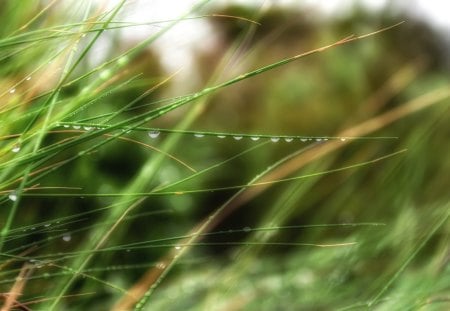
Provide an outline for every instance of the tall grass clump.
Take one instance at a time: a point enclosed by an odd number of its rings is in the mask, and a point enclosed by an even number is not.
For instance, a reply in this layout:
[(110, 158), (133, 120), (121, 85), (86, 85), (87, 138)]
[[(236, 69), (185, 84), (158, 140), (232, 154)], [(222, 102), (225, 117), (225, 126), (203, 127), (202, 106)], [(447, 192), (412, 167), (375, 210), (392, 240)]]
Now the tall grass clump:
[[(95, 1), (10, 1), (0, 3), (0, 161), (0, 304), (3, 310), (328, 310), (372, 309), (387, 310), (444, 310), (450, 307), (449, 222), (450, 205), (448, 172), (449, 94), (448, 43), (422, 22), (384, 12), (378, 15), (359, 10), (344, 18), (323, 21), (298, 8), (214, 6), (214, 1), (199, 1), (188, 12), (174, 19), (138, 22), (126, 18), (131, 2), (123, 0), (111, 5)], [(195, 49), (192, 72), (168, 72), (154, 46), (175, 28), (198, 21), (208, 23), (216, 44), (207, 51)], [(123, 38), (124, 31), (147, 30), (148, 36), (137, 43)]]

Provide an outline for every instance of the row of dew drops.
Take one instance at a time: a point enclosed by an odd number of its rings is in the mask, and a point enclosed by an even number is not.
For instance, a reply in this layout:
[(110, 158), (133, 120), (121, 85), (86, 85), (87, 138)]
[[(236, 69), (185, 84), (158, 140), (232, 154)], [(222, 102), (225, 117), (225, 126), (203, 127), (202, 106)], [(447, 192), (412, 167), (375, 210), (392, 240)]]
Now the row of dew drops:
[[(288, 143), (296, 140), (300, 140), (302, 142), (313, 142), (311, 141), (321, 142), (331, 140), (339, 140), (343, 142), (349, 138), (347, 137), (313, 137), (291, 136), (281, 136), (257, 135), (253, 136), (249, 135), (229, 134), (223, 133), (218, 134), (197, 132), (190, 132), (179, 132), (185, 134), (190, 134), (197, 138), (202, 138), (206, 136), (214, 136), (220, 139), (225, 139), (223, 138), (229, 137), (233, 138), (235, 141), (239, 141), (245, 138), (248, 138), (252, 141), (257, 141), (263, 138), (267, 138), (271, 141), (275, 143), (280, 141), (284, 141)], [(103, 128), (99, 127), (91, 126), (71, 125), (66, 125), (61, 125), (65, 128), (71, 128), (75, 130), (81, 130), (90, 131)], [(155, 139), (159, 137), (162, 131), (156, 130), (148, 130), (148, 135), (151, 139)], [(17, 143), (12, 146), (11, 152), (18, 153), (21, 149), (21, 143)], [(166, 132), (171, 132), (169, 131), (163, 131)]]
[[(241, 140), (245, 138), (249, 138), (253, 141), (257, 141), (263, 138), (269, 138), (273, 142), (285, 141), (289, 143), (297, 139), (303, 142), (312, 141), (316, 141), (318, 142), (330, 140), (335, 140), (346, 141), (349, 137), (312, 137), (290, 136), (283, 136), (261, 135), (247, 135), (220, 133), (220, 134), (197, 132), (186, 131), (184, 132), (180, 131), (180, 132), (173, 131), (173, 133), (187, 134), (192, 135), (197, 138), (210, 137), (214, 136), (220, 139), (223, 139), (227, 137), (231, 137), (237, 141)], [(102, 129), (102, 127), (89, 126), (73, 125), (64, 124), (63, 127), (66, 128), (72, 128), (76, 130), (82, 130), (89, 131), (97, 129)], [(172, 131), (168, 130), (163, 130), (161, 131), (156, 129), (148, 131), (148, 136), (153, 139), (159, 138), (162, 132), (172, 133)]]
[[(326, 137), (307, 137), (285, 136), (254, 136), (244, 135), (222, 134), (218, 134), (192, 133), (194, 137), (198, 138), (202, 138), (206, 136), (214, 136), (220, 139), (223, 139), (227, 137), (231, 137), (237, 141), (241, 140), (245, 138), (249, 138), (253, 141), (257, 141), (263, 138), (268, 138), (275, 143), (281, 141), (289, 142), (293, 142), (294, 140), (298, 139), (303, 142), (311, 141), (315, 141), (319, 142), (324, 141), (331, 139), (335, 140), (338, 139), (342, 141), (346, 141), (348, 139), (345, 137), (338, 137), (340, 138), (332, 137), (334, 138)], [(152, 130), (148, 132), (148, 136), (153, 139), (160, 137), (161, 132), (157, 130)]]

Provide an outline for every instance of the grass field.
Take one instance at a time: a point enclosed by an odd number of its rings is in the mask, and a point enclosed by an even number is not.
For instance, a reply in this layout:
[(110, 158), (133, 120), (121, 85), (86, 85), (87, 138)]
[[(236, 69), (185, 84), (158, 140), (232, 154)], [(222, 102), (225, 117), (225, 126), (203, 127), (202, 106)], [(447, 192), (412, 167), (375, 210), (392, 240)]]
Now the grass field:
[[(138, 23), (124, 17), (129, 5), (126, 0), (109, 9), (93, 1), (0, 1), (0, 182), (0, 310), (446, 310), (450, 308), (449, 190), (450, 84), (449, 42), (421, 21), (386, 11), (374, 14), (360, 9), (339, 18), (325, 18), (304, 10), (259, 7), (215, 6), (214, 1), (201, 1), (179, 19)], [(192, 72), (167, 72), (154, 45), (173, 29), (198, 20), (210, 23), (216, 45), (209, 50), (197, 48)], [(137, 43), (123, 38), (123, 30), (151, 30), (148, 37)]]

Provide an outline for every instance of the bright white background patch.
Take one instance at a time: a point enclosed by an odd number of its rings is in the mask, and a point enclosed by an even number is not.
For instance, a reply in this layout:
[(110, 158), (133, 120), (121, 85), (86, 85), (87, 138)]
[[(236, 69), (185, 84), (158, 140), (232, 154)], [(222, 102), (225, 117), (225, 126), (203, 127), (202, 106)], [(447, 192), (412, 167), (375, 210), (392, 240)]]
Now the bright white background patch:
[[(271, 5), (294, 6), (303, 6), (309, 8), (315, 8), (326, 15), (344, 14), (357, 3), (361, 3), (370, 10), (379, 10), (387, 6), (397, 12), (405, 12), (411, 15), (427, 21), (444, 35), (450, 36), (450, 20), (449, 16), (450, 8), (450, 1), (436, 0), (363, 0), (359, 1), (355, 0), (268, 0), (211, 0), (211, 4), (217, 6), (235, 3), (252, 6)], [(210, 25), (204, 20), (186, 21), (182, 22), (152, 44), (159, 53), (163, 67), (169, 74), (181, 69), (178, 78), (195, 84), (196, 79), (193, 61), (196, 51), (209, 49), (216, 44), (217, 40)], [(170, 19), (175, 19), (186, 13), (199, 1), (189, 0), (178, 1), (172, 0), (136, 0), (127, 2), (124, 9), (125, 14), (121, 18), (127, 21), (138, 22), (145, 22)], [(139, 41), (158, 31), (159, 27), (148, 27), (136, 28), (132, 27), (122, 31), (125, 37), (132, 41)], [(111, 0), (108, 5), (116, 5), (120, 0)]]

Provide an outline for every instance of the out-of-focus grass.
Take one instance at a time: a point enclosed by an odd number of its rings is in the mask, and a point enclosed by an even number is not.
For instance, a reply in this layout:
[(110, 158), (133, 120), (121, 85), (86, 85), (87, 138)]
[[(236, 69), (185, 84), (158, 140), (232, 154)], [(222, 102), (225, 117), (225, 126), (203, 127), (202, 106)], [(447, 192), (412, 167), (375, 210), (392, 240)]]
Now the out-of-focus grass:
[[(92, 65), (93, 52), (103, 36), (121, 43), (117, 28), (133, 26), (121, 20), (121, 5), (106, 13), (88, 1), (72, 1), (71, 11), (58, 9), (60, 3), (3, 1), (0, 10), (5, 25), (0, 42), (0, 155), (1, 227), (0, 303), (9, 308), (23, 304), (38, 310), (80, 309), (197, 310), (324, 310), (373, 308), (383, 310), (442, 310), (449, 306), (450, 295), (448, 215), (450, 182), (448, 177), (449, 83), (445, 43), (425, 25), (407, 18), (368, 14), (362, 11), (338, 20), (323, 20), (300, 10), (208, 9), (219, 15), (210, 17), (220, 41), (217, 51), (197, 55), (198, 69), (205, 83), (191, 93), (174, 99), (168, 88), (173, 75), (164, 75), (151, 48), (153, 41), (185, 18), (156, 24), (160, 32), (133, 47), (119, 47), (105, 52), (104, 64)], [(369, 33), (404, 20), (404, 24), (374, 36), (337, 46), (260, 74), (252, 70), (337, 41), (352, 34)], [(167, 131), (146, 129), (163, 126)], [(370, 137), (397, 137), (375, 140)]]

